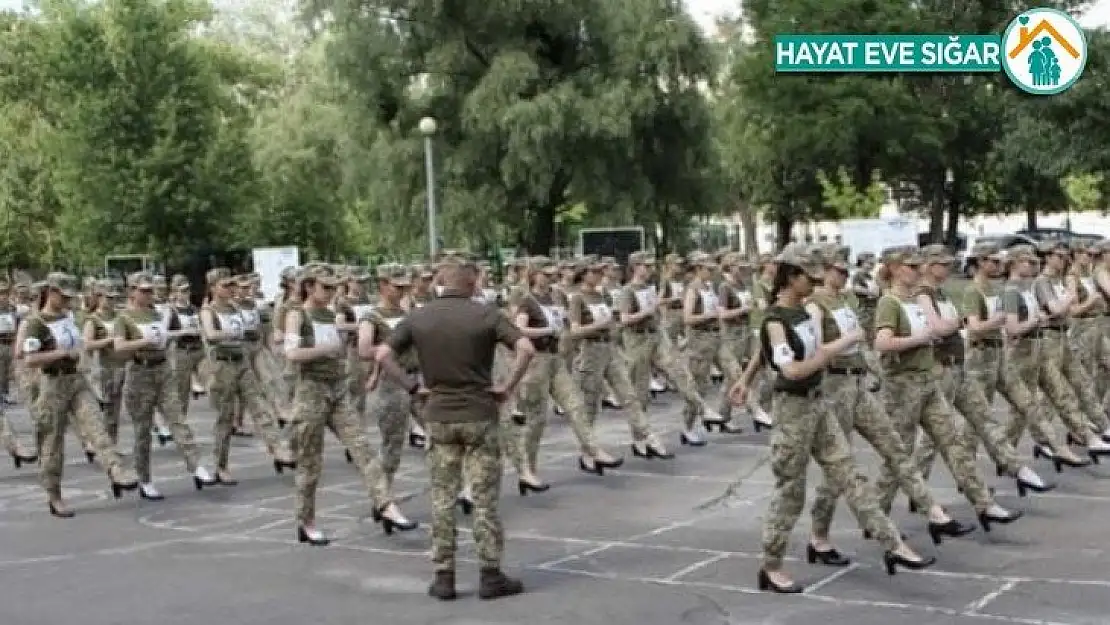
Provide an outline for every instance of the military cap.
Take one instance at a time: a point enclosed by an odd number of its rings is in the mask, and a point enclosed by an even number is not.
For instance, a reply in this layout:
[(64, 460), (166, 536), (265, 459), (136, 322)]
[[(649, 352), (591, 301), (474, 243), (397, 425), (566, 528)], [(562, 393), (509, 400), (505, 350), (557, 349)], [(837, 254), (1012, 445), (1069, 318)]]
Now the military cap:
[(609, 267), (613, 267), (620, 266), (616, 258), (611, 256), (603, 256), (600, 260), (601, 264)]
[(160, 274), (156, 274), (152, 276), (152, 284), (156, 287), (167, 287), (167, 281), (165, 276)]
[(524, 257), (518, 257), (511, 260), (508, 264), (507, 262), (508, 266), (516, 268), (521, 268), (526, 267), (528, 263), (528, 259)]
[(190, 282), (184, 275), (180, 274), (175, 274), (171, 279), (171, 287), (174, 289), (188, 289), (190, 286)]
[(791, 243), (784, 247), (777, 256), (774, 257), (772, 262), (792, 265), (803, 268), (808, 268), (815, 264), (823, 264), (823, 259), (817, 247), (802, 243)]
[(68, 297), (76, 296), (78, 292), (78, 281), (76, 277), (72, 275), (60, 272), (50, 272), (42, 283), (42, 287), (57, 290), (62, 294)]
[(654, 254), (644, 251), (638, 251), (630, 254), (628, 264), (631, 265), (646, 265), (650, 266), (655, 264), (655, 259)]
[(280, 277), (280, 281), (292, 281), (295, 279), (297, 272), (297, 268), (292, 266), (287, 266), (281, 270)]
[(124, 285), (122, 280), (115, 278), (98, 279), (93, 288), (96, 292), (109, 297), (118, 297), (122, 295)]
[(1069, 250), (1068, 246), (1063, 240), (1052, 240), (1039, 243), (1037, 247), (1038, 252), (1045, 255), (1057, 252), (1064, 253), (1066, 254)]
[(233, 277), (235, 281), (240, 287), (250, 287), (253, 283), (253, 282), (249, 274), (240, 274)]
[(750, 268), (751, 264), (743, 254), (733, 252), (725, 255), (721, 261), (723, 267), (733, 268), (737, 267), (742, 268)]
[(528, 264), (533, 267), (543, 267), (551, 264), (552, 262), (550, 258), (546, 256), (539, 255), (528, 258)]
[(155, 286), (154, 278), (149, 272), (134, 272), (127, 277), (127, 286), (134, 289), (153, 289)]
[(302, 280), (311, 280), (326, 285), (337, 285), (340, 281), (336, 274), (335, 269), (329, 265), (323, 263), (314, 265), (306, 265)]
[(1019, 261), (1024, 260), (1039, 261), (1036, 251), (1033, 246), (1025, 244), (1020, 244), (1009, 248), (1006, 253), (1006, 261)]
[(219, 268), (214, 268), (206, 272), (206, 282), (210, 285), (214, 285), (220, 282), (231, 279), (231, 273), (229, 269), (225, 267), (217, 267)]
[(921, 255), (921, 251), (917, 246), (907, 245), (887, 248), (882, 251), (881, 259), (883, 263), (890, 264), (918, 265), (923, 264), (924, 260)]
[(688, 265), (695, 267), (715, 267), (716, 263), (711, 255), (705, 253), (700, 251), (697, 251), (690, 254), (687, 259)]
[(836, 243), (829, 243), (821, 246), (820, 253), (823, 264), (828, 267), (834, 267), (842, 270), (846, 270), (848, 266), (848, 258), (850, 254), (850, 248)]
[(712, 254), (713, 259), (716, 263), (721, 264), (726, 255), (731, 254), (731, 249), (727, 247), (719, 249)]
[(419, 263), (413, 266), (413, 276), (425, 279), (429, 279), (435, 276), (435, 269), (432, 265)]
[(1001, 248), (996, 242), (984, 241), (974, 245), (969, 252), (969, 257), (978, 259), (989, 258), (1001, 258), (1002, 254)]
[(668, 253), (664, 258), (664, 263), (671, 265), (678, 265), (684, 263), (684, 258), (680, 255), (676, 253)]
[(408, 268), (403, 265), (395, 263), (389, 263), (378, 266), (377, 273), (378, 280), (386, 281), (395, 286), (402, 287), (406, 287), (412, 285), (411, 274)]
[(367, 269), (360, 267), (348, 267), (347, 277), (349, 281), (361, 283), (369, 282), (372, 277), (370, 273)]
[(954, 255), (950, 252), (948, 248), (942, 244), (931, 244), (921, 249), (921, 254), (926, 264), (951, 264), (955, 259)]

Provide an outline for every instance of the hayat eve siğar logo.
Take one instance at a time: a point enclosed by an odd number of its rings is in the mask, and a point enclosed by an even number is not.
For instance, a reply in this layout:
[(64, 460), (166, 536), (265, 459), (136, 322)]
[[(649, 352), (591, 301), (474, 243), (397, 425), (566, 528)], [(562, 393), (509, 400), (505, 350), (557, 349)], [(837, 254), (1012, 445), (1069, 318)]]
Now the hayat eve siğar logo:
[(1058, 10), (1047, 8), (1036, 8), (1023, 13), (1010, 23), (1002, 38), (1002, 67), (1014, 84), (1026, 92), (1036, 95), (1050, 95), (1060, 93), (1071, 87), (1081, 75), (1086, 65), (1088, 53), (1087, 42), (1083, 30), (1073, 18)]

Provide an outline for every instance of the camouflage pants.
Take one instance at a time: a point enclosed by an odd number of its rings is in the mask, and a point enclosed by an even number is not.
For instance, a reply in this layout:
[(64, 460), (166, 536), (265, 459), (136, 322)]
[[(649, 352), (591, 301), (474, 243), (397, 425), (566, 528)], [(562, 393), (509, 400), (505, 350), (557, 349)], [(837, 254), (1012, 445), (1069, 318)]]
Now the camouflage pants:
[(504, 534), (498, 510), (502, 472), (501, 448), (499, 439), (500, 427), (496, 421), (455, 423), (438, 422), (432, 418), (427, 425), (429, 444), (427, 458), (431, 488), (432, 510), (432, 559), (436, 571), (454, 571), (457, 542), (457, 530), (455, 512), (457, 495), (460, 490), (464, 473), (468, 476), (474, 505), (473, 532), (480, 566), (484, 569), (499, 568), (503, 554)]
[(597, 452), (597, 445), (592, 426), (587, 413), (582, 393), (575, 385), (561, 355), (540, 352), (535, 355), (521, 383), (518, 407), (525, 416), (525, 424), (518, 430), (512, 429), (502, 432), (502, 436), (517, 436), (520, 442), (515, 445), (505, 445), (505, 453), (515, 454), (509, 458), (519, 474), (525, 466), (533, 472), (537, 470), (539, 449), (549, 413), (550, 398), (562, 407), (583, 454), (593, 457)]
[[(958, 442), (955, 422), (958, 417), (944, 395), (935, 372), (906, 372), (887, 376), (883, 383), (884, 403), (887, 414), (891, 416), (901, 439), (914, 448), (918, 426), (931, 438), (965, 496), (978, 513), (984, 511), (994, 503), (977, 471), (974, 458)], [(883, 510), (890, 511), (896, 492), (898, 471), (885, 460), (877, 484)]]
[(737, 364), (734, 377), (722, 368), (727, 373), (723, 388), (727, 390), (722, 395), (718, 410), (719, 414), (727, 418), (731, 418), (732, 405), (727, 392), (739, 378), (739, 375), (751, 352), (751, 341), (752, 333), (747, 324), (735, 326), (728, 326), (720, 333), (721, 350), (728, 353)]
[(6, 341), (0, 339), (0, 398), (7, 398), (11, 390), (10, 386), (14, 371), (14, 364), (12, 350), (11, 336), (9, 334)]
[(295, 493), (295, 520), (302, 525), (313, 524), (316, 514), (316, 492), (322, 471), (323, 440), (325, 428), (330, 429), (350, 453), (354, 464), (359, 471), (372, 504), (381, 510), (392, 503), (383, 476), (379, 459), (370, 448), (361, 423), (354, 411), (345, 377), (334, 380), (319, 380), (300, 377), (296, 380), (292, 414), (294, 445), (297, 465)]
[(29, 408), (35, 404), (37, 400), (39, 392), (39, 385), (40, 371), (36, 368), (27, 367), (20, 362), (15, 368), (15, 374), (20, 398)]
[(1086, 441), (1089, 434), (1088, 416), (1084, 411), (1075, 389), (1069, 382), (1065, 374), (1065, 360), (1069, 348), (1063, 332), (1046, 330), (1043, 338), (1039, 339), (1039, 385), (1054, 406), (1069, 432), (1082, 441)]
[(214, 443), (213, 455), (217, 469), (223, 470), (228, 468), (231, 439), (236, 408), (241, 406), (245, 414), (250, 416), (267, 449), (272, 456), (278, 454), (282, 447), (280, 434), (276, 426), (275, 417), (265, 401), (262, 387), (254, 371), (245, 358), (237, 360), (212, 357), (207, 365), (212, 374), (210, 389), (211, 400), (217, 412), (213, 433)]
[(616, 393), (628, 413), (628, 420), (633, 440), (637, 442), (647, 439), (651, 433), (646, 415), (632, 388), (626, 363), (624, 357), (610, 341), (582, 340), (576, 355), (573, 379), (576, 385), (582, 391), (586, 421), (591, 429), (594, 427), (603, 397), (603, 383), (608, 382)]
[[(907, 445), (903, 442), (877, 396), (868, 389), (869, 383), (864, 375), (829, 374), (824, 377), (822, 390), (830, 412), (836, 417), (849, 445), (853, 429), (859, 433), (896, 472), (899, 487), (917, 507), (921, 514), (926, 515), (935, 502), (923, 476), (914, 466)], [(841, 493), (826, 479), (818, 488), (812, 508), (812, 531), (815, 536), (828, 538), (837, 503)]]
[(368, 396), (366, 385), (370, 370), (370, 363), (362, 361), (359, 357), (356, 349), (349, 350), (347, 367), (348, 373), (348, 386), (352, 399), (353, 408), (360, 419), (365, 419)]
[[(653, 368), (661, 370), (682, 396), (685, 402), (685, 415), (693, 415), (694, 422), (702, 414), (703, 398), (698, 392), (687, 362), (683, 354), (673, 348), (669, 341), (664, 342), (658, 333), (646, 333), (626, 332), (623, 337), (624, 353), (628, 360), (630, 379), (633, 389), (643, 410), (647, 411), (650, 404), (650, 386)], [(690, 429), (693, 424), (688, 424), (686, 429)]]
[(79, 373), (55, 375), (43, 373), (40, 380), (40, 392), (37, 403), (36, 426), (42, 440), (41, 457), (41, 483), (49, 496), (60, 497), (64, 458), (65, 433), (70, 416), (75, 420), (79, 437), (88, 443), (101, 467), (115, 480), (122, 471), (120, 458), (103, 427), (102, 418), (84, 376)]
[(148, 483), (152, 480), (150, 467), (151, 433), (155, 408), (161, 411), (172, 434), (177, 448), (183, 455), (188, 471), (195, 471), (199, 463), (199, 455), (192, 430), (180, 410), (180, 400), (170, 364), (166, 361), (159, 364), (144, 364), (132, 361), (126, 366), (127, 378), (123, 393), (123, 405), (131, 419), (134, 429), (134, 463), (141, 482)]
[(193, 375), (197, 373), (199, 366), (205, 357), (205, 350), (200, 347), (183, 349), (179, 347), (173, 350), (172, 354), (173, 362), (172, 366), (174, 383), (176, 393), (179, 398), (181, 412), (187, 419), (192, 391), (192, 383)]
[[(968, 350), (968, 361), (963, 365), (946, 366), (940, 383), (945, 396), (964, 419), (963, 426), (958, 430), (957, 441), (973, 458), (977, 456), (980, 441), (982, 441), (992, 462), (1005, 476), (1016, 477), (1018, 470), (1025, 464), (1007, 437), (1007, 425), (995, 417), (992, 404), (1000, 375), (1002, 347), (977, 347)], [(917, 448), (915, 461), (922, 475), (929, 476), (937, 451), (931, 438), (925, 436)]]
[[(735, 380), (739, 378), (742, 371), (735, 355), (726, 343), (722, 341), (718, 330), (698, 330), (690, 329), (687, 334), (686, 352), (688, 357), (690, 374), (697, 386), (697, 390), (701, 398), (707, 397), (714, 391), (711, 376), (713, 364), (719, 368), (727, 380)], [(690, 411), (689, 404), (684, 412), (685, 428), (688, 430), (695, 426), (700, 414)]]
[(6, 415), (0, 412), (0, 448), (4, 449), (10, 454), (14, 456), (19, 451), (18, 442), (13, 425)]
[(1025, 337), (1007, 348), (999, 378), (998, 391), (1008, 401), (1014, 412), (1014, 416), (1006, 427), (1006, 438), (1012, 446), (1017, 447), (1024, 431), (1028, 429), (1034, 441), (1055, 451), (1063, 448), (1064, 443), (1052, 425), (1053, 408), (1047, 401), (1039, 383), (1039, 341)]
[[(770, 408), (771, 404), (775, 374), (771, 368), (764, 366), (759, 369), (752, 383), (753, 387), (748, 404), (750, 408), (758, 408), (766, 411)], [(760, 343), (758, 329), (752, 329), (753, 337), (751, 341), (751, 351), (749, 355), (749, 361), (759, 357)]]
[(103, 415), (106, 432), (113, 442), (113, 444), (118, 443), (118, 436), (122, 406), (123, 389), (126, 379), (126, 372), (122, 366), (114, 365), (97, 365), (94, 374), (90, 376), (90, 384), (95, 384), (94, 393), (99, 401), (100, 409)]
[(394, 477), (400, 466), (405, 437), (407, 432), (412, 400), (410, 394), (393, 379), (383, 375), (379, 380), (375, 390), (369, 394), (367, 402), (367, 413), (377, 417), (377, 424), (381, 440), (380, 454), (383, 477), (387, 489), (391, 493)]
[(880, 508), (874, 492), (854, 462), (849, 443), (831, 411), (829, 401), (819, 395), (799, 396), (778, 392), (773, 395), (773, 417), (777, 426), (770, 438), (771, 468), (775, 480), (762, 531), (763, 569), (770, 571), (780, 570), (791, 534), (804, 507), (806, 491), (807, 468), (811, 457), (818, 463), (832, 492), (842, 493), (861, 525), (870, 531), (885, 549), (894, 550), (900, 546), (899, 530)]
[(1064, 365), (1063, 372), (1069, 383), (1074, 387), (1081, 406), (1088, 419), (1090, 428), (1100, 432), (1106, 431), (1110, 427), (1101, 398), (1098, 393), (1092, 374), (1098, 368), (1101, 333), (1098, 318), (1083, 318), (1074, 320), (1074, 324), (1069, 334), (1068, 343), (1071, 349), (1064, 352), (1062, 360)]

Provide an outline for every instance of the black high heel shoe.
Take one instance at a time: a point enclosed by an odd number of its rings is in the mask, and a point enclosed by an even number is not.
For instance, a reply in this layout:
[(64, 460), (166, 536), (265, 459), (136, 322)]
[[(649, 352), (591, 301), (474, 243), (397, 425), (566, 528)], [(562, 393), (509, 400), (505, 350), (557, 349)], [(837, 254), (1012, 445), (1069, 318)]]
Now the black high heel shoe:
[(724, 419), (718, 420), (708, 420), (703, 418), (702, 423), (707, 433), (713, 433), (715, 427), (716, 428), (723, 433), (725, 426), (729, 424), (729, 420)]
[(426, 436), (415, 432), (410, 432), (408, 436), (408, 441), (410, 446), (414, 448), (420, 449), (424, 449), (426, 446)]
[(807, 562), (810, 564), (820, 563), (827, 566), (838, 567), (845, 567), (851, 565), (851, 559), (841, 554), (834, 548), (824, 551), (818, 551), (812, 544), (808, 544), (806, 552)]
[(522, 480), (518, 480), (518, 491), (521, 496), (526, 496), (530, 492), (540, 493), (548, 491), (550, 488), (550, 484), (544, 483), (536, 484), (532, 484)]
[(169, 442), (173, 440), (173, 434), (168, 434), (158, 433), (156, 436), (159, 442), (160, 446), (165, 446)]
[(284, 461), (276, 459), (273, 462), (273, 467), (275, 471), (278, 475), (282, 475), (285, 468), (296, 469), (297, 465), (296, 461)]
[(91, 464), (95, 463), (96, 454), (92, 451), (87, 450), (84, 452), (85, 456), (88, 463)]
[(119, 483), (112, 481), (110, 486), (114, 499), (121, 499), (123, 491), (131, 491), (138, 488), (138, 482), (123, 483)]
[(345, 455), (345, 459), (348, 464), (353, 464), (353, 457), (350, 451), (346, 449), (345, 449), (344, 453)]
[(930, 556), (924, 557), (920, 560), (911, 560), (891, 551), (884, 552), (883, 560), (887, 573), (892, 576), (896, 574), (898, 565), (911, 570), (919, 570), (927, 568), (935, 564), (936, 560), (935, 556)]
[(38, 459), (38, 455), (25, 455), (18, 452), (12, 452), (11, 455), (14, 467), (15, 469), (20, 469), (24, 463), (29, 464), (35, 463)]
[(401, 522), (384, 515), (384, 509), (379, 508), (375, 508), (372, 513), (372, 518), (377, 522), (381, 524), (383, 530), (386, 535), (392, 535), (394, 531), (403, 532), (414, 530), (418, 527), (418, 523), (414, 521), (408, 520)]
[(758, 576), (758, 587), (760, 591), (769, 591), (778, 594), (799, 594), (804, 591), (804, 587), (794, 582), (786, 586), (781, 586), (772, 581), (766, 571), (761, 569)]
[(753, 416), (752, 421), (755, 433), (759, 433), (765, 429), (769, 430), (773, 429), (773, 425), (757, 420)]
[(935, 523), (931, 521), (927, 524), (929, 534), (932, 540), (935, 545), (941, 545), (943, 536), (953, 537), (959, 537), (965, 535), (974, 531), (974, 525), (960, 523), (958, 520), (952, 519), (945, 523)]
[[(700, 447), (708, 445), (706, 440), (700, 440), (688, 437), (686, 433), (684, 432), (680, 434), (680, 444), (685, 446)], [(650, 454), (645, 457), (651, 457)], [(633, 446), (634, 450), (635, 446)]]
[(54, 502), (48, 502), (48, 507), (51, 515), (55, 517), (67, 519), (75, 517), (75, 513), (73, 510), (65, 508), (59, 508), (55, 506)]
[(224, 478), (218, 471), (214, 476), (217, 484), (225, 486), (235, 486), (239, 484), (239, 481), (233, 478)]
[(592, 467), (586, 464), (584, 457), (580, 456), (578, 464), (580, 470), (587, 473), (595, 474), (599, 476), (604, 476), (604, 466), (595, 459)]
[(978, 520), (984, 531), (988, 533), (991, 531), (990, 527), (992, 523), (1003, 525), (1009, 524), (1021, 518), (1024, 514), (1019, 511), (1009, 511), (1009, 515), (1001, 516), (991, 515), (987, 512), (983, 512), (978, 515)]
[(1070, 432), (1066, 433), (1066, 444), (1074, 446), (1086, 446), (1086, 443), (1082, 441), (1077, 437)]
[[(643, 450), (640, 450), (634, 442), (631, 446), (632, 452), (634, 456), (649, 459), (656, 459), (667, 460), (675, 458), (673, 452), (662, 452), (657, 449), (651, 444), (645, 444)], [(702, 446), (706, 443), (702, 442)], [(685, 438), (684, 433), (682, 438)]]
[(308, 543), (313, 546), (327, 546), (331, 541), (321, 534), (319, 537), (310, 537), (302, 525), (297, 527), (297, 533), (298, 543)]
[(1020, 497), (1026, 497), (1028, 491), (1039, 493), (1049, 492), (1055, 488), (1055, 484), (1044, 484), (1043, 486), (1024, 481), (1020, 477), (1015, 479), (1018, 493)]
[(461, 510), (463, 514), (467, 516), (471, 515), (473, 511), (474, 505), (473, 501), (467, 498), (463, 497), (456, 497), (456, 504)]
[(1072, 468), (1081, 468), (1091, 465), (1090, 461), (1081, 459), (1077, 461), (1061, 457), (1058, 455), (1053, 455), (1051, 459), (1055, 467), (1057, 473), (1062, 473), (1062, 467), (1066, 466)]

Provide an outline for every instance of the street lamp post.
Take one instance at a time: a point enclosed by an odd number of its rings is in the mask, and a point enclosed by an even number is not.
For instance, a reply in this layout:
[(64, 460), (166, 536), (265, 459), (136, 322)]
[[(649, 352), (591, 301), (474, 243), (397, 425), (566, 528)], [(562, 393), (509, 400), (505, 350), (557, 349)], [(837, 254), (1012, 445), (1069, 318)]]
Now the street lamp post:
[(419, 121), (418, 129), (424, 136), (424, 147), (426, 176), (427, 212), (429, 259), (434, 260), (437, 252), (437, 234), (436, 219), (437, 215), (434, 152), (433, 137), (437, 130), (437, 124), (435, 119), (431, 117), (424, 117)]

